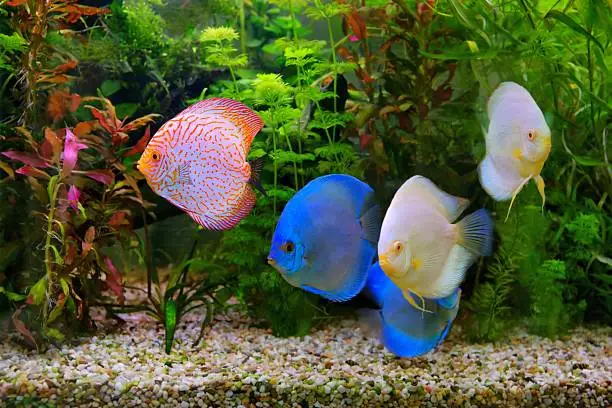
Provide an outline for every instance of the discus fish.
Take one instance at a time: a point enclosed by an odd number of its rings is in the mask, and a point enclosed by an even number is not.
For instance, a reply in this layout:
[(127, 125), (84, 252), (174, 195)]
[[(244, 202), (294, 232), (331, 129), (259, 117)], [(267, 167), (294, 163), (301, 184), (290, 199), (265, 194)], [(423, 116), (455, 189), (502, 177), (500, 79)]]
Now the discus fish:
[(365, 284), (368, 268), (374, 263), (381, 222), (380, 209), (374, 198), (374, 191), (365, 183), (351, 176), (339, 174), (334, 174), (320, 177), (310, 182), (289, 200), (280, 217), (274, 233), (267, 261), (292, 285), (334, 301), (345, 301), (357, 295)]
[(363, 293), (372, 298), (380, 309), (361, 310), (360, 322), (365, 323), (366, 330), (377, 328), (382, 344), (391, 352), (400, 357), (416, 357), (427, 353), (439, 347), (448, 334), (459, 308), (461, 289), (457, 288), (450, 296), (440, 299), (425, 299), (425, 307), (433, 312), (424, 314), (409, 304), (400, 290), (385, 274), (377, 262), (369, 269), (367, 281)]
[(523, 187), (533, 178), (542, 198), (542, 210), (545, 204), (545, 183), (540, 174), (551, 150), (551, 132), (540, 109), (528, 91), (514, 82), (502, 82), (489, 98), (487, 109), (489, 118), (489, 125), (486, 137), (486, 156), (480, 164), (478, 169), (480, 182), (487, 193), (497, 201), (504, 201), (511, 199), (506, 218), (507, 219), (514, 200)]
[(399, 287), (410, 304), (419, 310), (429, 311), (416, 305), (413, 294), (425, 302), (423, 298), (439, 299), (451, 296), (463, 280), (466, 271), (480, 255), (489, 255), (492, 249), (493, 222), (486, 210), (481, 209), (465, 217), (457, 223), (452, 224), (468, 206), (469, 200), (449, 195), (441, 190), (427, 178), (417, 175), (406, 181), (396, 193), (384, 218), (378, 245), (379, 263), (386, 275)]
[(251, 109), (239, 102), (225, 98), (211, 98), (192, 105), (164, 124), (153, 136), (137, 164), (153, 191), (184, 211), (199, 224), (208, 230), (225, 230), (233, 227), (250, 212), (256, 201), (253, 186), (263, 191), (259, 183), (259, 174), (264, 162), (260, 159), (247, 163), (246, 158), (253, 139), (263, 126), (263, 122)]

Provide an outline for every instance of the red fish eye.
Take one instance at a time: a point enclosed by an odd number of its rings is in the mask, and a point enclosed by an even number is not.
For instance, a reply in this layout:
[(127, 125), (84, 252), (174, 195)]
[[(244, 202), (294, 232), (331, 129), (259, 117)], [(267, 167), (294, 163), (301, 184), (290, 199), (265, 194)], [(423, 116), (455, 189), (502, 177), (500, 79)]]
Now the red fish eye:
[(157, 153), (153, 153), (152, 156), (153, 160), (157, 160), (156, 161), (159, 159), (159, 155)]
[(533, 141), (535, 138), (535, 131), (531, 130), (530, 130), (528, 134), (528, 137), (530, 141)]
[(294, 244), (291, 242), (286, 242), (282, 247), (282, 248), (284, 251), (289, 253), (293, 251), (294, 249)]

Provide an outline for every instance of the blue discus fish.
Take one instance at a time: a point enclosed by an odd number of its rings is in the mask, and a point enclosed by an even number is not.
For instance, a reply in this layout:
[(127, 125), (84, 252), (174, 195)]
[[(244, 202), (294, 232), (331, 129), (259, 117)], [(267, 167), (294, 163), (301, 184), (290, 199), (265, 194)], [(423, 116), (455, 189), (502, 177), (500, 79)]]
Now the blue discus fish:
[(276, 226), (267, 262), (278, 270), (290, 284), (333, 301), (346, 301), (358, 294), (364, 287), (367, 277), (368, 269), (374, 262), (382, 218), (379, 205), (375, 201), (374, 191), (366, 184), (352, 176), (336, 174), (316, 178), (295, 194), (285, 207)]
[(388, 350), (400, 357), (415, 357), (425, 354), (434, 349), (438, 348), (447, 335), (458, 311), (461, 291), (458, 287), (450, 296), (439, 299), (425, 299), (426, 310), (433, 313), (424, 313), (416, 309), (408, 303), (401, 291), (386, 275), (377, 263), (370, 268), (364, 293), (372, 298), (380, 307), (375, 316), (379, 321), (374, 323), (381, 326), (381, 341)]

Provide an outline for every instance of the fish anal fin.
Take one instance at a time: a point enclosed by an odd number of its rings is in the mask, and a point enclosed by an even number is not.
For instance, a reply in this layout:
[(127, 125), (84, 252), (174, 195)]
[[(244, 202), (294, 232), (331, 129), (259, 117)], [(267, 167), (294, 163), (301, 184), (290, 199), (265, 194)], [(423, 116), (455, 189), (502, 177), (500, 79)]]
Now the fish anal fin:
[(374, 193), (371, 193), (364, 203), (361, 214), (359, 218), (362, 234), (362, 238), (375, 244), (378, 243), (382, 221), (382, 215), (380, 207), (375, 201), (374, 197)]
[(455, 221), (469, 205), (469, 200), (446, 193), (430, 180), (423, 176), (417, 175), (410, 178), (403, 187), (405, 194), (416, 195), (420, 198), (425, 200), (436, 208), (442, 213), (449, 222)]
[(538, 191), (542, 199), (542, 212), (544, 211), (545, 201), (546, 203), (545, 187), (545, 183), (541, 175), (538, 175), (534, 177), (534, 178)]
[(518, 186), (521, 184), (522, 180), (511, 159), (506, 157), (487, 154), (482, 162), (479, 164), (478, 169), (479, 180), (484, 190), (496, 201), (505, 201), (510, 199)]
[(207, 215), (195, 213), (188, 213), (199, 225), (209, 230), (220, 231), (227, 230), (232, 228), (237, 224), (245, 217), (249, 214), (255, 204), (256, 200), (255, 192), (251, 188), (246, 187), (242, 195), (238, 201), (235, 208), (232, 212), (222, 216), (214, 215), (209, 216)]

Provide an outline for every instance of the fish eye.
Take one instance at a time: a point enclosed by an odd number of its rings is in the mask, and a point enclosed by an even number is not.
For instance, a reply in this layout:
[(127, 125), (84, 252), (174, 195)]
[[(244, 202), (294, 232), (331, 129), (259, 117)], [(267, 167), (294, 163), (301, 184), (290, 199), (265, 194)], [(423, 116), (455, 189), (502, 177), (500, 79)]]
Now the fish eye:
[(528, 135), (528, 139), (531, 141), (535, 140), (536, 136), (536, 134), (534, 130), (529, 130)]
[(153, 152), (152, 155), (152, 159), (156, 161), (159, 160), (160, 156), (157, 152)]
[(294, 244), (292, 242), (288, 241), (289, 242), (284, 243), (281, 247), (282, 250), (289, 253), (293, 252), (294, 248)]
[(398, 253), (403, 249), (403, 245), (400, 241), (396, 241), (393, 245), (394, 250)]

